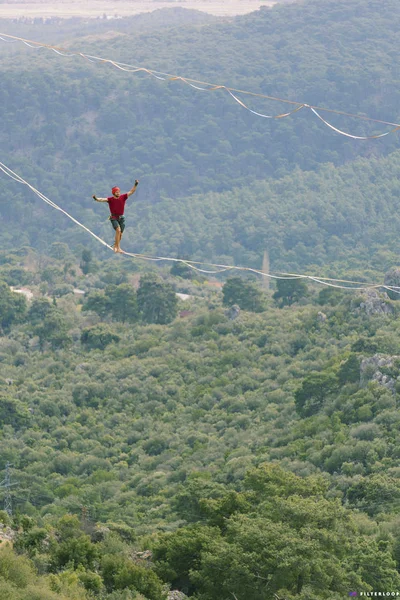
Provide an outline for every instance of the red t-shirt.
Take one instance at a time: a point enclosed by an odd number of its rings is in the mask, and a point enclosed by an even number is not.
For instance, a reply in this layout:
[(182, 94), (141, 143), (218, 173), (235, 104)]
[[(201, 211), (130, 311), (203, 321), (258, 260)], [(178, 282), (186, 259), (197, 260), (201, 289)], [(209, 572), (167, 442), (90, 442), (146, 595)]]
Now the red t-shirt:
[(128, 195), (126, 194), (122, 194), (117, 198), (113, 196), (106, 198), (109, 205), (111, 216), (121, 217), (124, 213), (124, 209), (125, 205)]

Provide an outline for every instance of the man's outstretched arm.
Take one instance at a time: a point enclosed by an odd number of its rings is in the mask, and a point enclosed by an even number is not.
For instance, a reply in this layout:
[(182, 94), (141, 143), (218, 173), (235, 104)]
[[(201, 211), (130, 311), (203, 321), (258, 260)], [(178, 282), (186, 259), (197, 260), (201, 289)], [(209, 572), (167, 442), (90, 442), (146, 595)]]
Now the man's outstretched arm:
[(134, 185), (127, 193), (127, 195), (128, 197), (132, 195), (136, 190), (137, 187), (139, 183), (138, 179), (137, 181), (136, 179)]
[(92, 196), (92, 197), (95, 201), (100, 202), (108, 202), (108, 198), (99, 198), (95, 195)]

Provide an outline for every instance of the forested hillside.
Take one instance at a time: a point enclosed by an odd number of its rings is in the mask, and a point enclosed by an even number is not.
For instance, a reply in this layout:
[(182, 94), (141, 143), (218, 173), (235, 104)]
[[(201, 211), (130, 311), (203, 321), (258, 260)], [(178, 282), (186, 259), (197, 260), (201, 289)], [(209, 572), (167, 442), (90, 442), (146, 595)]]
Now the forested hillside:
[[(249, 281), (229, 279), (222, 294), (204, 282), (148, 273), (132, 273), (126, 263), (105, 266), (86, 251), (78, 261), (64, 244), (54, 243), (48, 260), (27, 251), (2, 255), (0, 374), (0, 451), (3, 463), (11, 462), (15, 519), (4, 533), (13, 539), (15, 550), (26, 558), (3, 552), (0, 563), (0, 583), (12, 598), (82, 598), (162, 600), (169, 586), (200, 600), (228, 599), (231, 588), (237, 597), (257, 600), (273, 598), (340, 598), (349, 590), (398, 589), (398, 510), (400, 494), (398, 479), (398, 432), (399, 324), (397, 303), (293, 283), (265, 295)], [(7, 283), (26, 286), (35, 294), (31, 301), (9, 290)], [(177, 307), (173, 289), (191, 292), (190, 302)], [(246, 310), (232, 314), (226, 310), (235, 300)], [(28, 577), (34, 567), (43, 578)]]
[(263, 251), (268, 250), (273, 269), (300, 271), (306, 268), (312, 273), (358, 275), (370, 273), (381, 281), (383, 273), (396, 263), (400, 252), (399, 231), (400, 153), (395, 152), (385, 159), (360, 159), (341, 167), (326, 164), (313, 173), (295, 170), (292, 174), (278, 180), (270, 179), (260, 182), (251, 182), (231, 191), (219, 194), (211, 193), (180, 199), (165, 199), (159, 204), (150, 207), (138, 200), (129, 211), (135, 224), (128, 240), (136, 250), (179, 256), (213, 259), (230, 264), (249, 265), (260, 269)]
[[(307, 269), (311, 274), (340, 275), (358, 279), (367, 277), (381, 282), (383, 273), (396, 263), (400, 251), (399, 192), (400, 166), (399, 151), (380, 159), (360, 159), (339, 168), (330, 164), (322, 166), (314, 173), (298, 170), (278, 180), (252, 181), (224, 193), (209, 192), (182, 198), (165, 197), (152, 205), (146, 197), (146, 182), (141, 182), (137, 192), (127, 203), (127, 227), (122, 247), (136, 252), (199, 259), (260, 268), (264, 250), (268, 250), (272, 269), (295, 272)], [(90, 247), (100, 257), (107, 259), (110, 255), (83, 230), (75, 226), (72, 230), (68, 219), (41, 201), (23, 185), (5, 180), (3, 189), (12, 200), (2, 205), (2, 214), (8, 221), (16, 224), (19, 244), (37, 246), (44, 251), (56, 240), (66, 241), (72, 245)], [(68, 199), (63, 206), (71, 204), (71, 213), (109, 242), (113, 241), (113, 232), (107, 217), (109, 207), (97, 204), (90, 198), (81, 200), (84, 208), (77, 208), (75, 198)], [(2, 247), (9, 247), (15, 236), (15, 229), (5, 229), (1, 241)], [(51, 198), (61, 195), (62, 189), (49, 188)]]
[[(359, 142), (342, 137), (325, 128), (310, 112), (301, 112), (285, 120), (270, 121), (252, 116), (222, 91), (198, 92), (178, 82), (167, 83), (118, 71), (107, 65), (89, 65), (81, 59), (71, 59), (50, 54), (45, 50), (23, 49), (12, 61), (6, 53), (2, 64), (1, 104), (5, 113), (0, 126), (0, 140), (4, 161), (57, 202), (94, 224), (91, 194), (106, 195), (114, 182), (126, 188), (136, 176), (141, 180), (140, 205), (153, 208), (149, 215), (155, 219), (179, 199), (197, 193), (222, 192), (241, 187), (243, 197), (256, 180), (281, 178), (296, 168), (316, 170), (320, 163), (344, 164), (361, 153), (367, 157), (389, 152), (397, 147), (397, 133), (381, 141)], [(368, 2), (322, 1), (264, 9), (228, 23), (177, 27), (159, 31), (134, 31), (110, 40), (71, 40), (71, 47), (149, 67), (269, 94), (398, 121), (397, 64), (393, 57), (398, 53), (399, 5), (396, 1)], [(4, 184), (2, 197), (12, 195), (16, 222), (26, 224), (26, 211), (50, 230), (53, 216), (25, 202), (32, 202), (26, 192)], [(169, 247), (170, 251), (192, 253), (184, 221), (185, 213), (173, 214), (173, 228), (186, 231)], [(335, 123), (354, 133), (374, 133), (380, 126), (332, 116)], [(246, 250), (259, 252), (259, 243), (244, 248), (245, 227), (238, 224), (236, 261), (247, 260)], [(206, 251), (201, 243), (202, 256), (232, 255), (230, 238), (221, 249), (212, 240)], [(169, 244), (152, 231), (153, 222), (146, 223), (146, 212), (141, 214), (152, 249)], [(249, 99), (253, 109), (277, 113), (285, 106)], [(21, 233), (29, 244), (39, 245), (41, 241), (26, 225)], [(208, 221), (206, 212), (194, 218)], [(140, 236), (140, 248), (144, 246), (144, 236)], [(214, 212), (221, 221), (217, 205)]]

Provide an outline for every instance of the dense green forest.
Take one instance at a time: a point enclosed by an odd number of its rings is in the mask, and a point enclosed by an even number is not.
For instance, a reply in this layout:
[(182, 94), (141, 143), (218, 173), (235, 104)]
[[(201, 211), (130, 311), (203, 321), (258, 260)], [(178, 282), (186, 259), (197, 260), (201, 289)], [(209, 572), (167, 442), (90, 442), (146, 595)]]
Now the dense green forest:
[[(358, 593), (400, 593), (400, 416), (400, 302), (396, 293), (336, 289), (293, 279), (272, 281), (268, 289), (251, 275), (232, 271), (216, 277), (192, 271), (182, 263), (150, 263), (111, 254), (25, 187), (1, 175), (0, 204), (3, 221), (0, 260), (0, 500), (9, 511), (0, 513), (0, 597), (12, 600), (336, 600)], [(93, 204), (92, 193), (105, 197), (114, 183), (127, 189), (140, 178), (138, 193), (129, 201), (123, 247), (132, 251), (259, 267), (267, 249), (272, 270), (298, 271), (362, 281), (399, 283), (399, 157), (397, 133), (380, 141), (355, 142), (333, 134), (305, 110), (286, 120), (270, 121), (248, 114), (222, 91), (198, 92), (176, 82), (162, 82), (38, 50), (2, 44), (0, 102), (0, 160), (111, 243), (113, 234), (104, 205)], [(150, 68), (398, 122), (398, 69), (400, 6), (394, 1), (311, 0), (225, 20), (176, 9), (119, 21), (12, 22), (10, 32)], [(375, 133), (379, 126), (335, 116), (332, 122), (356, 134)], [(252, 99), (253, 110), (278, 113), (282, 105)]]
[[(274, 292), (262, 292), (254, 281), (229, 277), (222, 292), (209, 282), (163, 272), (136, 271), (129, 262), (101, 263), (86, 249), (78, 260), (65, 244), (54, 243), (47, 259), (26, 248), (2, 255), (0, 374), (1, 420), (0, 455), (12, 464), (14, 521), (2, 517), (14, 549), (2, 550), (0, 582), (14, 600), (47, 597), (162, 600), (170, 587), (200, 600), (228, 599), (232, 590), (237, 598), (340, 598), (351, 590), (398, 589), (400, 584), (398, 510), (400, 499), (398, 467), (399, 306), (389, 299), (372, 297), (291, 282), (291, 288), (280, 284)], [(28, 302), (8, 285), (30, 288), (35, 297)], [(175, 293), (186, 290), (192, 298), (178, 305)], [(228, 311), (235, 302), (243, 308), (239, 314)]]
[[(397, 149), (397, 133), (380, 141), (360, 142), (349, 140), (329, 131), (307, 111), (285, 120), (271, 121), (255, 117), (240, 107), (225, 92), (202, 93), (175, 82), (165, 83), (144, 76), (120, 72), (106, 65), (91, 65), (81, 59), (68, 59), (40, 50), (24, 48), (11, 58), (6, 51), (1, 62), (2, 82), (0, 101), (4, 114), (0, 124), (0, 138), (4, 162), (53, 199), (99, 230), (102, 220), (97, 209), (94, 217), (91, 194), (106, 195), (114, 183), (127, 188), (136, 176), (142, 181), (136, 216), (145, 230), (135, 239), (135, 249), (200, 255), (204, 257), (233, 256), (236, 262), (254, 261), (266, 245), (281, 244), (282, 231), (269, 231), (258, 224), (268, 217), (269, 199), (261, 185), (258, 202), (265, 205), (259, 213), (246, 208), (247, 189), (268, 178), (280, 179), (275, 194), (281, 196), (299, 180), (296, 173), (288, 180), (293, 169), (317, 170), (322, 162), (339, 166), (362, 154), (368, 159)], [(231, 20), (168, 27), (161, 31), (138, 29), (122, 35), (68, 40), (71, 48), (150, 67), (268, 94), (391, 120), (398, 120), (397, 62), (400, 10), (397, 2), (324, 1), (278, 6)], [(55, 222), (63, 230), (68, 227), (31, 198), (27, 191), (3, 182), (2, 198), (12, 196), (13, 219), (22, 225), (26, 244), (46, 247)], [(231, 197), (207, 196), (204, 210), (202, 200), (205, 194), (225, 193), (240, 190), (248, 224), (229, 217), (236, 230), (210, 240), (191, 241), (186, 222), (187, 206), (194, 206), (191, 226), (206, 222), (200, 237), (208, 234), (210, 210), (214, 219), (226, 223), (226, 214), (220, 214), (220, 205), (231, 201)], [(341, 196), (349, 212), (356, 212), (354, 194), (333, 182), (330, 196), (321, 198), (323, 209), (334, 216), (329, 235), (342, 236), (346, 227), (335, 228), (336, 196)], [(374, 133), (380, 126), (333, 116), (334, 123), (354, 133)], [(300, 202), (295, 236), (309, 239), (310, 207)], [(249, 99), (252, 109), (275, 113), (285, 106)], [(158, 234), (156, 220), (167, 215), (168, 235)], [(304, 195), (316, 195), (319, 185), (310, 180), (305, 183)], [(271, 248), (275, 260), (293, 248)], [(287, 269), (294, 260), (290, 253), (281, 262)], [(260, 230), (255, 237), (249, 234), (255, 223)], [(348, 215), (344, 209), (339, 222), (347, 221)], [(304, 265), (310, 262), (308, 257), (295, 263)], [(358, 238), (350, 227), (345, 234)], [(38, 236), (37, 218), (43, 225)], [(75, 232), (67, 241), (76, 242)], [(376, 197), (370, 187), (366, 195)], [(391, 203), (398, 198), (394, 189)], [(319, 176), (325, 181), (326, 170)]]
[[(123, 245), (125, 250), (162, 256), (173, 256), (260, 268), (264, 250), (268, 250), (273, 271), (280, 270), (334, 276), (382, 282), (383, 273), (396, 263), (400, 249), (399, 192), (400, 169), (399, 152), (394, 152), (387, 157), (378, 159), (360, 159), (343, 166), (323, 165), (315, 173), (298, 170), (278, 180), (250, 181), (247, 185), (219, 194), (214, 192), (182, 198), (166, 198), (152, 205), (146, 199), (146, 183), (141, 181), (138, 191), (127, 203), (127, 225)], [(75, 245), (79, 253), (82, 246), (92, 248), (98, 257), (109, 259), (108, 251), (78, 227), (71, 228), (67, 218), (42, 202), (24, 186), (7, 180), (2, 182), (12, 201), (2, 205), (2, 214), (7, 221), (17, 223), (19, 243), (38, 246), (43, 251), (47, 251), (55, 240), (62, 240)], [(113, 231), (107, 218), (108, 206), (97, 204), (90, 197), (83, 200), (84, 211), (71, 202), (70, 212), (110, 243), (113, 239)], [(5, 229), (2, 236), (2, 246), (7, 247), (14, 242), (15, 230)], [(60, 190), (50, 190), (50, 197), (55, 198)]]

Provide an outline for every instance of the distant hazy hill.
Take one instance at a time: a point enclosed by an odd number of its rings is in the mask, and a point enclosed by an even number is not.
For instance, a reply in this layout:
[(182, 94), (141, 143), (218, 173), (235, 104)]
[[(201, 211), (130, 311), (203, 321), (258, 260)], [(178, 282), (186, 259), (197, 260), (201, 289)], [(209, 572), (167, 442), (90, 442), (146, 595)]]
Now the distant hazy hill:
[(73, 36), (81, 37), (85, 35), (98, 34), (112, 30), (118, 32), (128, 32), (136, 35), (149, 30), (158, 30), (174, 26), (193, 25), (204, 23), (212, 23), (219, 19), (209, 14), (196, 10), (178, 7), (172, 7), (165, 9), (159, 9), (149, 13), (143, 13), (130, 17), (114, 19), (98, 18), (89, 19), (81, 18), (64, 19), (56, 17), (44, 20), (40, 18), (36, 19), (16, 20), (0, 19), (0, 31), (6, 32), (13, 35), (22, 36), (34, 35), (35, 39), (59, 44), (63, 38), (67, 39)]

